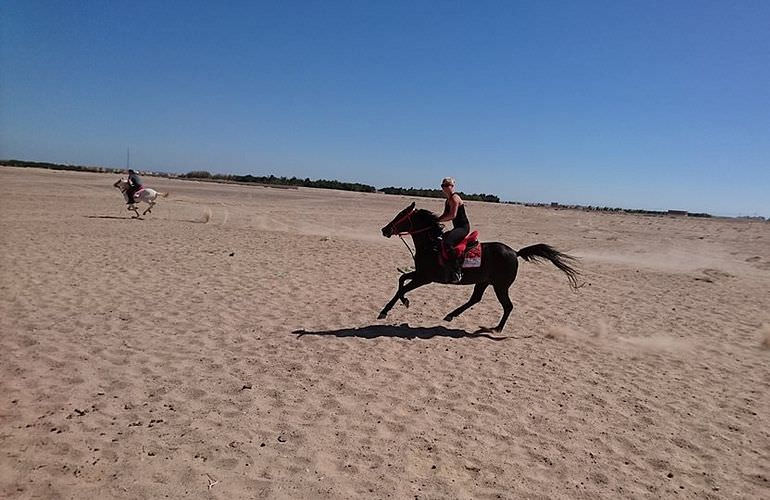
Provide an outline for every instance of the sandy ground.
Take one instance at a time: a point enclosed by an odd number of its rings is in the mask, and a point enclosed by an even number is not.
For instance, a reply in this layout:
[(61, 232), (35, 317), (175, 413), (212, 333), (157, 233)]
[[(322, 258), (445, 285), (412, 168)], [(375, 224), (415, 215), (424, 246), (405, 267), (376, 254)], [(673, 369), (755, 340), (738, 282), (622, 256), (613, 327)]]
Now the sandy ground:
[(471, 288), (434, 284), (412, 292), (410, 309), (398, 303), (384, 322), (375, 319), (395, 290), (399, 267), (409, 266), (411, 257), (397, 238), (384, 239), (378, 230), (413, 199), (420, 207), (440, 211), (442, 201), (308, 189), (291, 190), (145, 178), (149, 186), (172, 194), (143, 220), (131, 220), (112, 185), (115, 175), (0, 168), (0, 498), (34, 498), (762, 498), (770, 495), (770, 223), (750, 221), (631, 216), (468, 202), (469, 217), (484, 241), (502, 241), (516, 249), (542, 241), (579, 256), (586, 286), (572, 293), (565, 276), (550, 264), (523, 263), (511, 293), (515, 309), (500, 339), (472, 334), (478, 327), (496, 325), (502, 311), (493, 293), (450, 324), (441, 319), (470, 296)]

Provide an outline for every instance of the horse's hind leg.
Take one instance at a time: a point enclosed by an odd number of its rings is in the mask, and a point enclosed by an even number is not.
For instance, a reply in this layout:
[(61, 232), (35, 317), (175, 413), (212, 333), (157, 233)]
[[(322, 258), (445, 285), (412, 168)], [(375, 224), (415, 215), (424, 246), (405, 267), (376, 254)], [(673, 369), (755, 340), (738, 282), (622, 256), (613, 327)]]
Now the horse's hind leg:
[(152, 209), (155, 203), (156, 202), (149, 202), (149, 205), (148, 208), (141, 214), (144, 215), (148, 213), (151, 213), (151, 209)]
[(489, 285), (489, 283), (479, 283), (475, 285), (472, 295), (467, 302), (451, 312), (443, 319), (446, 321), (452, 321), (456, 317), (463, 313), (466, 310), (481, 301), (483, 295), (486, 289)]
[(509, 283), (504, 285), (500, 284), (495, 284), (494, 289), (497, 297), (503, 308), (503, 315), (498, 325), (493, 330), (498, 333), (502, 331), (509, 316), (513, 308), (512, 302), (509, 297), (509, 289), (511, 284)]

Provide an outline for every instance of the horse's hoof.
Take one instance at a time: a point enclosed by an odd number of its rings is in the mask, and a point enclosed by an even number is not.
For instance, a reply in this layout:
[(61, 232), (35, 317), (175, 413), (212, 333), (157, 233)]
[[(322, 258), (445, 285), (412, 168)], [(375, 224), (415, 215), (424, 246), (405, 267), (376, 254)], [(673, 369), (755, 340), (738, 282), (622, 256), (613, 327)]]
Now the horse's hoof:
[(448, 315), (444, 317), (444, 321), (451, 322), (454, 318), (454, 316), (450, 315)]
[(410, 304), (409, 300), (406, 298), (402, 298), (401, 301), (406, 308), (409, 308)]
[(378, 319), (385, 319), (387, 315), (386, 313), (382, 312), (378, 315)]

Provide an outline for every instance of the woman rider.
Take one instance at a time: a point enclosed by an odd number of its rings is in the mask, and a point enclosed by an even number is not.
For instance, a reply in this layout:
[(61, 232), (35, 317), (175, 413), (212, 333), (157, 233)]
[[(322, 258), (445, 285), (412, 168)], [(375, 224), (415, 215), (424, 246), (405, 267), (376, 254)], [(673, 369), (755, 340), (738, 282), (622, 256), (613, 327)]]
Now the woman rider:
[(465, 238), (470, 233), (470, 225), (466, 213), (463, 201), (455, 191), (455, 180), (451, 177), (447, 177), (442, 180), (441, 187), (443, 192), (447, 199), (445, 203), (444, 211), (437, 221), (441, 222), (452, 221), (453, 229), (445, 232), (442, 236), (443, 243), (450, 259), (446, 266), (448, 271), (447, 282), (455, 284), (459, 284), (462, 278), (461, 265), (459, 257), (455, 251), (454, 246)]

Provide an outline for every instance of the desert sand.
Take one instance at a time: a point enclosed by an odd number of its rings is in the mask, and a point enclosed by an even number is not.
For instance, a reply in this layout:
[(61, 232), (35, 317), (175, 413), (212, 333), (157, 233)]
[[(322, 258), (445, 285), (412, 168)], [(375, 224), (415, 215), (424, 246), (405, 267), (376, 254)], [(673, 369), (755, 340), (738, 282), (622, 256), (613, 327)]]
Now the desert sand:
[(116, 175), (0, 167), (0, 498), (769, 498), (770, 486), (770, 224), (758, 221), (610, 214), (467, 202), (469, 217), (484, 241), (502, 241), (516, 249), (542, 241), (581, 258), (583, 288), (571, 292), (566, 277), (550, 264), (520, 263), (519, 277), (510, 292), (515, 308), (502, 334), (473, 335), (479, 326), (495, 326), (502, 310), (493, 293), (449, 324), (441, 318), (469, 298), (472, 288), (432, 284), (410, 293), (411, 308), (397, 304), (385, 321), (376, 316), (395, 291), (399, 270), (412, 262), (399, 238), (383, 239), (379, 229), (409, 203), (439, 212), (442, 200), (309, 189), (288, 189), (207, 183), (145, 177), (148, 186), (171, 194), (142, 220), (132, 220), (113, 184)]

